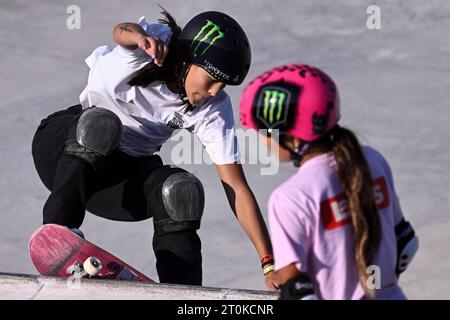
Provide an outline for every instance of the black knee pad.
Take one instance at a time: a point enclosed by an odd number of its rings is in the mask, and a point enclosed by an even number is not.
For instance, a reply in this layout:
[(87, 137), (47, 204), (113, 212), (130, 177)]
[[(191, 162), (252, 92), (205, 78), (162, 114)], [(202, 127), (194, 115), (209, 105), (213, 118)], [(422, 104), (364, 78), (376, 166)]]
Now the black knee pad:
[(76, 130), (76, 139), (79, 144), (102, 155), (109, 155), (117, 148), (121, 140), (122, 132), (122, 124), (118, 116), (111, 111), (103, 108), (96, 107), (85, 110), (79, 118)]
[(93, 107), (84, 111), (79, 118), (76, 125), (75, 134), (75, 140), (71, 133), (65, 144), (64, 154), (71, 154), (82, 158), (90, 163), (95, 167), (99, 159), (103, 156), (111, 154), (118, 146), (121, 140), (122, 134), (122, 124), (119, 118), (113, 112), (103, 108)]
[(200, 223), (203, 213), (205, 200), (203, 187), (199, 179), (192, 174), (183, 169), (173, 166), (163, 166), (152, 173), (146, 181), (144, 187), (148, 207), (152, 214), (154, 220), (155, 232), (160, 234), (176, 232), (184, 230), (196, 230), (200, 228)]

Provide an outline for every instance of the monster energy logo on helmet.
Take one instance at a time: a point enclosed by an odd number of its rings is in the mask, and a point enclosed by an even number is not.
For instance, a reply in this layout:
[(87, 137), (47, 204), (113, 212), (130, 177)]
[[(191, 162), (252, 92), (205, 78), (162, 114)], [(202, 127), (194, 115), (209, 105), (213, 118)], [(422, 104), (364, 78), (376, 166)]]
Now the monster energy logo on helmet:
[[(198, 43), (193, 50), (192, 54), (197, 57), (197, 52), (202, 44), (208, 44), (199, 54), (199, 56), (203, 56), (213, 44), (220, 39), (224, 38), (225, 36), (224, 32), (221, 31), (221, 27), (216, 24), (210, 20), (206, 18), (206, 23), (202, 26), (198, 33), (196, 34), (191, 43), (191, 49), (196, 42)], [(214, 77), (222, 81), (230, 81), (230, 75), (224, 72), (214, 64), (210, 62), (206, 56), (200, 64)]]
[[(220, 26), (216, 25), (213, 21), (207, 20), (207, 22), (200, 30), (197, 34), (192, 41), (191, 46), (192, 47), (193, 46), (195, 41), (198, 40), (198, 43), (193, 52), (195, 54), (197, 51), (200, 45), (206, 41), (208, 41), (208, 38), (213, 37), (209, 44), (201, 53), (202, 56), (210, 47), (212, 45), (218, 40), (222, 38), (224, 38), (225, 34), (221, 31)], [(198, 39), (203, 35), (203, 36), (199, 41)]]
[(197, 65), (203, 68), (212, 76), (216, 79), (230, 85), (237, 85), (241, 84), (248, 72), (251, 61), (251, 52), (249, 43), (244, 31), (241, 27), (233, 18), (222, 12), (208, 11), (197, 15), (188, 22), (181, 32), (179, 38), (180, 50), (186, 50), (187, 58), (187, 63)]
[(263, 123), (266, 128), (273, 128), (278, 127), (286, 123), (288, 115), (291, 93), (286, 89), (274, 86), (269, 86), (263, 88), (260, 93), (257, 101), (258, 109), (256, 115), (259, 121)]

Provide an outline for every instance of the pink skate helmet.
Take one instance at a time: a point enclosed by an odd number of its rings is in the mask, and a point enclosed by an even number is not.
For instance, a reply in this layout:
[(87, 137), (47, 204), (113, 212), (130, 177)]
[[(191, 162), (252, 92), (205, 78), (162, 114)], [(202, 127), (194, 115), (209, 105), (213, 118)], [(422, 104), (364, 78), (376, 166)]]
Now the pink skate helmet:
[(280, 133), (292, 135), (306, 142), (312, 142), (322, 137), (336, 125), (340, 117), (339, 95), (334, 81), (326, 74), (314, 66), (289, 64), (272, 69), (262, 74), (247, 85), (241, 97), (240, 106), (240, 122), (245, 127), (255, 129), (268, 129), (269, 134), (273, 129), (279, 129)]

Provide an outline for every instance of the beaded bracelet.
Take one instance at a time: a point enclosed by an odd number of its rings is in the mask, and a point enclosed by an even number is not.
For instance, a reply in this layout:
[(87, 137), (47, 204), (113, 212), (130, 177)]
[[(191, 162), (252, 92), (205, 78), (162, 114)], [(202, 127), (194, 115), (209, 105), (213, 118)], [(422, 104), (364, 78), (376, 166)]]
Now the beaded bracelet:
[(263, 263), (262, 262), (261, 268), (262, 266), (262, 269), (266, 268), (264, 267), (270, 264), (273, 265), (274, 263), (274, 259), (269, 259), (271, 260), (268, 260)]
[(261, 263), (263, 263), (267, 261), (267, 260), (271, 260), (272, 259), (273, 261), (273, 255), (269, 254), (269, 255), (264, 256), (260, 259)]

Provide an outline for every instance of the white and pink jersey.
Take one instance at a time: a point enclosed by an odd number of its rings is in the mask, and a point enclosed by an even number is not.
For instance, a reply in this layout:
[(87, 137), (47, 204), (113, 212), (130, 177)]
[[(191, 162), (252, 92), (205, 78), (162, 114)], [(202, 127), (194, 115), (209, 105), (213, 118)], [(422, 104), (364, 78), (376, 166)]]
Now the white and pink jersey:
[[(294, 175), (275, 190), (269, 199), (269, 220), (276, 270), (281, 269), (290, 264), (295, 263), (299, 271), (306, 273), (313, 282), (317, 296), (322, 299), (362, 299), (365, 295), (362, 287), (359, 282), (356, 261), (354, 255), (354, 234), (348, 204), (334, 166), (333, 154), (324, 154), (306, 161)], [(377, 291), (377, 299), (406, 299), (397, 282), (395, 268), (397, 253), (395, 226), (403, 216), (394, 187), (392, 173), (385, 159), (374, 149), (364, 146), (363, 151), (370, 168), (374, 183), (374, 191), (382, 225), (382, 240), (378, 251), (372, 263), (380, 268), (381, 289)]]

